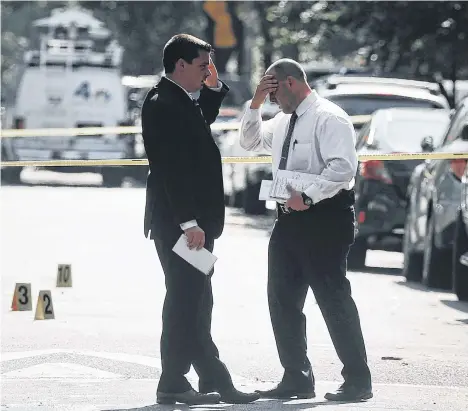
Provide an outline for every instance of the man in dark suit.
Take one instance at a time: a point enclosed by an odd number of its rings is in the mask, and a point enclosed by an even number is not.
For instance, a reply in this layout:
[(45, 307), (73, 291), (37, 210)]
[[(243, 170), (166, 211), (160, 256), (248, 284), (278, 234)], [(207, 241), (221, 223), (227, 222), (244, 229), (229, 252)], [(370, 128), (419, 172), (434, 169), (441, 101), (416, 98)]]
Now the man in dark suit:
[[(229, 88), (217, 78), (216, 68), (211, 60), (212, 49), (209, 44), (193, 36), (182, 34), (171, 38), (163, 50), (163, 63), (166, 75), (146, 96), (142, 109), (142, 134), (151, 172), (147, 180), (147, 195), (145, 215), (145, 237), (150, 231), (165, 274), (166, 294), (163, 310), (163, 327), (161, 339), (162, 372), (157, 391), (157, 403), (209, 404), (221, 401), (229, 403), (247, 403), (259, 399), (258, 393), (243, 393), (235, 389), (229, 372), (219, 357), (219, 352), (211, 337), (211, 318), (213, 303), (211, 276), (204, 275), (171, 250), (182, 233), (186, 235), (189, 248), (213, 250), (215, 239), (219, 238), (223, 231), (225, 214), (221, 156), (218, 148), (211, 134), (210, 126), (216, 119), (221, 104)], [(194, 390), (185, 377), (192, 364), (199, 377), (199, 392)], [(198, 102), (190, 94), (200, 91)]]

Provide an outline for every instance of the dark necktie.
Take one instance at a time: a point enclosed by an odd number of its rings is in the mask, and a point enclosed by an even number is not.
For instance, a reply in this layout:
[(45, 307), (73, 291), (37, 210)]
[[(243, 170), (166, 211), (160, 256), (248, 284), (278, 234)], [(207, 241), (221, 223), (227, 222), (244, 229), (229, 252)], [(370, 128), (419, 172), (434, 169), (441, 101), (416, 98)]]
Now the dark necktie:
[(279, 165), (279, 169), (284, 170), (286, 167), (288, 156), (291, 140), (291, 139), (296, 121), (298, 117), (295, 111), (294, 111), (291, 116), (289, 125), (286, 137), (283, 145), (280, 163)]
[(205, 120), (202, 109), (201, 108), (199, 104), (197, 99), (193, 99), (193, 104), (196, 106), (204, 120)]

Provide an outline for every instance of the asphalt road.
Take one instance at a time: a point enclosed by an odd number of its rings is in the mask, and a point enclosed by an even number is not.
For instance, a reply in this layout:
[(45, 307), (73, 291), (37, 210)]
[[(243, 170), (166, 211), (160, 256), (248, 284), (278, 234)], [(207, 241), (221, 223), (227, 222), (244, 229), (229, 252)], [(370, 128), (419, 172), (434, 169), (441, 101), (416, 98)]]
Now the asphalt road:
[[(159, 343), (164, 285), (162, 272), (152, 243), (143, 237), (142, 221), (145, 191), (140, 188), (105, 189), (98, 187), (18, 187), (1, 187), (1, 273), (2, 287), (1, 362), (2, 410), (170, 410), (189, 409), (184, 406), (155, 406), (155, 390), (160, 372)], [(452, 293), (432, 291), (406, 284), (398, 272), (402, 262), (401, 253), (369, 252), (366, 273), (348, 273), (361, 317), (374, 381), (374, 399), (356, 404), (328, 404), (322, 399), (326, 390), (333, 389), (341, 382), (340, 365), (311, 292), (306, 305), (309, 353), (317, 380), (317, 399), (280, 402), (262, 401), (246, 406), (221, 405), (195, 408), (201, 410), (228, 408), (234, 410), (307, 410), (326, 405), (326, 410), (430, 410), (463, 411), (468, 409), (468, 304), (459, 303)], [(250, 390), (270, 386), (280, 379), (281, 371), (269, 319), (266, 296), (266, 255), (271, 218), (249, 218), (228, 209), (227, 227), (214, 252), (218, 257), (213, 283), (215, 303), (212, 331), (222, 357), (234, 375), (237, 386)], [(33, 305), (32, 311), (12, 312), (10, 308), (15, 282), (31, 282)], [(33, 320), (39, 290), (51, 290), (56, 319)], [(72, 288), (55, 287), (57, 264), (72, 264)]]

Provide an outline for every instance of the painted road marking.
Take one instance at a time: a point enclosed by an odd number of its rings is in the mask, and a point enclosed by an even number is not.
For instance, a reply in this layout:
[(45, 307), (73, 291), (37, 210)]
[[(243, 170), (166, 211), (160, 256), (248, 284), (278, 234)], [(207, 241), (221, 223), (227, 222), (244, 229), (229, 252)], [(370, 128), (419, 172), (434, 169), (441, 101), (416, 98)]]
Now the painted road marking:
[(126, 378), (122, 375), (117, 373), (105, 371), (96, 368), (73, 363), (68, 363), (61, 362), (59, 363), (44, 363), (30, 366), (3, 373), (1, 378), (18, 380), (39, 379), (49, 379), (68, 380), (66, 381), (74, 380), (93, 379), (97, 380), (108, 379), (121, 379)]
[[(49, 349), (47, 350), (35, 350), (19, 352), (6, 352), (1, 354), (1, 362), (11, 361), (45, 355), (58, 354), (70, 354), (107, 359), (119, 362), (123, 362), (145, 366), (160, 370), (161, 366), (160, 358), (156, 357), (122, 353), (83, 351), (68, 349)], [(374, 386), (428, 389), (442, 389), (466, 392), (468, 393), (468, 387), (440, 385), (410, 384), (396, 383), (373, 383)], [(266, 385), (270, 386), (275, 384), (275, 381), (260, 381), (254, 380), (238, 375), (232, 374), (232, 377), (236, 384), (243, 386), (255, 386), (259, 389)], [(71, 376), (67, 381), (75, 380), (82, 382), (86, 381), (95, 382), (112, 379), (118, 380), (122, 378), (128, 380), (119, 374), (109, 373), (115, 375), (114, 377), (108, 376), (103, 378), (95, 376), (81, 379)], [(18, 380), (24, 380), (39, 379), (44, 378), (31, 376), (23, 377), (17, 374), (7, 375), (15, 371), (2, 374), (2, 378)], [(52, 377), (47, 377), (48, 380), (53, 378), (58, 380), (62, 379), (59, 374), (55, 376), (54, 372), (61, 372), (57, 367), (50, 368)], [(191, 381), (199, 381), (196, 374), (192, 368), (186, 377)], [(317, 384), (340, 384), (342, 381), (331, 381), (319, 380)], [(140, 379), (136, 378), (131, 380), (140, 381), (151, 381), (154, 379)], [(62, 363), (67, 364), (68, 370), (71, 370), (73, 363)], [(58, 363), (44, 363), (43, 365), (53, 365)], [(37, 367), (37, 365), (29, 367), (25, 367), (21, 369)], [(79, 370), (82, 366), (78, 366), (75, 371)], [(93, 367), (85, 367), (88, 369)], [(81, 368), (82, 372), (85, 369)]]

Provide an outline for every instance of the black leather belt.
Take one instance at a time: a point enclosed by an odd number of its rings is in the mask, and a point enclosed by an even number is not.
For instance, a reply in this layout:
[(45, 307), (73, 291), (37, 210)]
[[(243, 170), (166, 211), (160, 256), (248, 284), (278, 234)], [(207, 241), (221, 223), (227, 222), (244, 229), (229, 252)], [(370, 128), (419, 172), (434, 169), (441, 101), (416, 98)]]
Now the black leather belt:
[[(346, 209), (354, 205), (355, 198), (354, 197), (354, 190), (353, 189), (349, 190), (342, 190), (333, 197), (325, 199), (318, 203), (314, 204), (304, 211), (300, 211), (301, 213), (306, 212), (313, 212), (323, 210), (339, 210)], [(293, 213), (297, 211), (287, 207), (283, 204), (277, 203), (277, 208), (278, 214), (289, 214)]]

